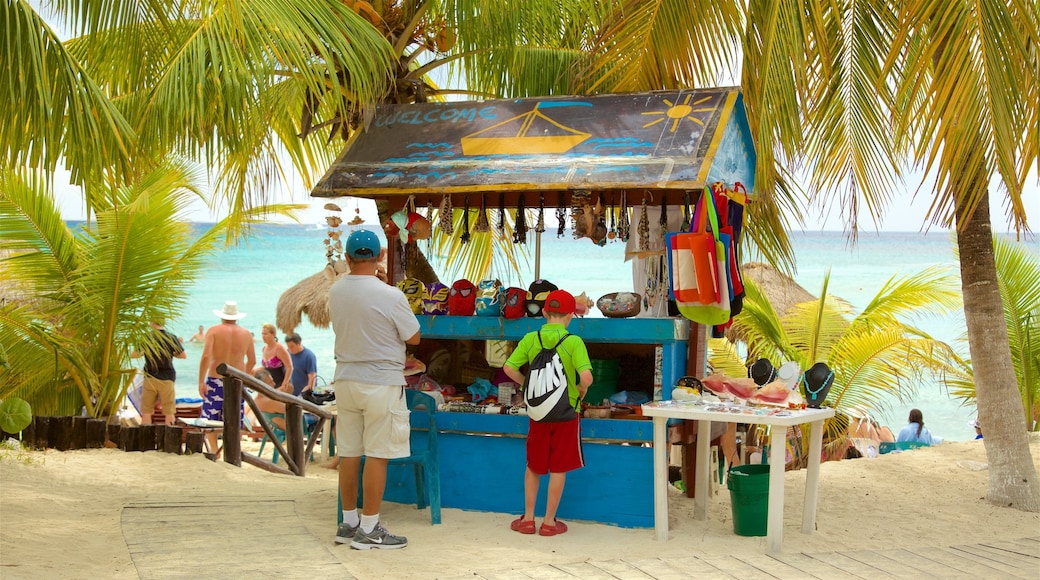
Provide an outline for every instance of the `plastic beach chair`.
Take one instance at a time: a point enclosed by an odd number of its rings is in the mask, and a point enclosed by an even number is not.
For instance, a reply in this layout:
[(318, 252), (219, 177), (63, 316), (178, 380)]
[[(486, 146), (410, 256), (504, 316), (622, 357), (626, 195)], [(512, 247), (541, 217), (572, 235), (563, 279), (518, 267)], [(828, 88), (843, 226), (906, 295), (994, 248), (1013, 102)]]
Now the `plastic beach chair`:
[[(284, 427), (285, 415), (281, 413), (276, 413), (262, 412), (263, 418), (271, 428), (278, 441), (284, 445), (286, 438), (286, 434), (283, 428), (278, 426), (274, 420), (278, 418)], [(261, 445), (256, 457), (262, 457), (264, 449), (268, 440), (266, 432), (261, 440)], [(278, 447), (272, 444), (273, 450), (272, 463), (277, 464), (279, 457)]]
[[(439, 468), (435, 399), (426, 393), (412, 389), (405, 389), (408, 408), (413, 413), (424, 413), (428, 419), (428, 426), (425, 430), (425, 446), (413, 439), (411, 447), (411, 456), (389, 460), (388, 465), (410, 465), (414, 467), (417, 509), (425, 509), (428, 496), (431, 515), (431, 524), (441, 524), (441, 494)], [(337, 521), (342, 524), (342, 498), (338, 495)], [(359, 476), (358, 497), (358, 506), (363, 505), (363, 488)], [(422, 431), (412, 426), (413, 433)], [(362, 457), (362, 467), (366, 458)]]

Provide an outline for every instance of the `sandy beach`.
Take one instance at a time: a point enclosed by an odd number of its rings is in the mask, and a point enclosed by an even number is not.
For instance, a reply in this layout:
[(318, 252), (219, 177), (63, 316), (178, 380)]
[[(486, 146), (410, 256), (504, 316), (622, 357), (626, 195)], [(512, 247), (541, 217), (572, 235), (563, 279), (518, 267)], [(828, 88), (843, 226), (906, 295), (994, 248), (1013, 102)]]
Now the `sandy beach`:
[[(128, 532), (127, 512), (135, 506), (170, 503), (275, 500), (289, 507), (291, 520), (305, 532), (283, 540), (262, 521), (229, 521), (228, 534), (244, 535), (257, 548), (246, 557), (272, 577), (298, 577), (299, 570), (282, 552), (301, 542), (343, 566), (329, 571), (336, 578), (345, 570), (359, 578), (444, 578), (520, 569), (540, 564), (640, 558), (679, 558), (700, 554), (722, 555), (764, 551), (764, 539), (734, 535), (728, 492), (724, 487), (712, 499), (709, 522), (693, 520), (693, 501), (672, 489), (669, 504), (670, 540), (658, 543), (652, 529), (623, 529), (595, 523), (570, 522), (570, 532), (558, 537), (523, 536), (509, 530), (510, 515), (444, 509), (442, 525), (431, 526), (428, 513), (409, 505), (385, 503), (382, 516), (388, 528), (410, 539), (405, 550), (360, 552), (333, 543), (336, 521), (336, 473), (312, 463), (305, 478), (276, 475), (246, 465), (241, 468), (195, 456), (177, 456), (158, 452), (132, 453), (101, 449), (65, 452), (0, 450), (0, 577), (11, 580), (25, 578), (139, 578), (139, 566), (127, 545), (138, 541)], [(986, 457), (981, 441), (953, 443), (870, 459), (829, 462), (822, 465), (817, 534), (800, 534), (804, 472), (789, 472), (786, 479), (784, 553), (949, 545), (1040, 536), (1040, 515), (992, 506), (983, 500), (987, 483)], [(168, 564), (172, 577), (207, 577), (188, 556)], [(1029, 440), (1035, 463), (1040, 456), (1040, 436)], [(214, 537), (203, 550), (220, 550), (221, 538)]]

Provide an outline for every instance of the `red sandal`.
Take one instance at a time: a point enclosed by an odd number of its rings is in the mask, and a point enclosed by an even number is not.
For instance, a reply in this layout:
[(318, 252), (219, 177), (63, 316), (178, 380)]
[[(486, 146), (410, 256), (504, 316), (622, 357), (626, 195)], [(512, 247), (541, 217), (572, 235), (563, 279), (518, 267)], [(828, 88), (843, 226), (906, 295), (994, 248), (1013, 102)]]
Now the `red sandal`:
[(511, 530), (524, 534), (535, 534), (535, 524), (534, 520), (524, 520), (522, 515), (521, 517), (511, 522), (510, 526)]
[(551, 526), (545, 522), (540, 526), (539, 535), (544, 536), (552, 536), (562, 534), (568, 531), (567, 525), (563, 521), (556, 520), (555, 525)]

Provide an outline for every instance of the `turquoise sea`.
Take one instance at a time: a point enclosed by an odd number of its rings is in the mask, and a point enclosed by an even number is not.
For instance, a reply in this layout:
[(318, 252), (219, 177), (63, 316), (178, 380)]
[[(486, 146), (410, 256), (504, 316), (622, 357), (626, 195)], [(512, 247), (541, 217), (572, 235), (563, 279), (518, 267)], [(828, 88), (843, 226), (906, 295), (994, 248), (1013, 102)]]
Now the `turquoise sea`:
[[(221, 308), (225, 301), (234, 299), (248, 316), (239, 323), (256, 334), (258, 351), (261, 323), (275, 321), (276, 305), (281, 294), (301, 280), (320, 271), (325, 263), (324, 245), (325, 227), (317, 225), (265, 225), (256, 228), (254, 236), (237, 246), (219, 253), (194, 287), (183, 317), (168, 322), (167, 328), (187, 340), (201, 324), (207, 328), (218, 321), (212, 311)], [(956, 271), (953, 239), (947, 232), (919, 233), (886, 233), (862, 235), (853, 249), (839, 232), (794, 233), (792, 237), (798, 262), (797, 282), (814, 294), (819, 294), (827, 269), (831, 272), (829, 293), (844, 298), (857, 308), (864, 306), (891, 276), (912, 274), (939, 263)], [(625, 245), (613, 242), (599, 248), (587, 240), (574, 240), (569, 233), (558, 239), (553, 229), (543, 234), (541, 276), (577, 294), (583, 291), (594, 300), (609, 292), (631, 290), (631, 267), (623, 261)], [(966, 440), (974, 437), (974, 431), (968, 424), (976, 410), (949, 398), (940, 384), (921, 389), (913, 400), (903, 403), (894, 400), (881, 421), (896, 431), (904, 425), (910, 408), (920, 408), (932, 433), (948, 440)], [(334, 369), (332, 330), (313, 327), (305, 318), (297, 331), (302, 335), (303, 344), (314, 351), (318, 359), (319, 384), (330, 379)], [(188, 360), (176, 360), (178, 396), (189, 397), (197, 396), (198, 368), (202, 344), (185, 342)], [(953, 344), (965, 354), (968, 346), (957, 342), (964, 332), (963, 314), (959, 312), (943, 318), (921, 320), (916, 323), (937, 338)], [(526, 287), (533, 278), (534, 239), (528, 245), (531, 263), (521, 280), (500, 276), (505, 284)], [(437, 271), (446, 279), (450, 276), (440, 266)]]

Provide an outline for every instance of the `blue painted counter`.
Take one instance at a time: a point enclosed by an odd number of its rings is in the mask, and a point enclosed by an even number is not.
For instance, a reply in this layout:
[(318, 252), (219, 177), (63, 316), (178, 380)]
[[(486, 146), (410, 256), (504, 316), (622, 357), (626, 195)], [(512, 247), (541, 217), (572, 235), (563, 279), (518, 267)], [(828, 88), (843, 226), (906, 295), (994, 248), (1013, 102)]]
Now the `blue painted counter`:
[[(652, 422), (648, 420), (605, 419), (581, 419), (586, 467), (569, 473), (558, 513), (559, 519), (606, 523), (624, 527), (653, 527), (653, 483)], [(520, 416), (443, 412), (437, 414), (442, 501), (443, 507), (518, 515), (523, 512), (525, 449), (528, 418)], [(689, 324), (684, 319), (633, 319), (575, 318), (567, 328), (589, 344), (602, 343), (662, 345), (663, 351), (663, 384), (670, 387), (685, 370)], [(540, 327), (545, 320), (526, 318), (515, 320), (487, 317), (418, 316), (423, 339), (519, 340), (525, 334)], [(415, 503), (414, 478), (410, 466), (390, 466), (385, 499), (402, 503)], [(548, 479), (543, 477), (535, 514), (544, 514), (545, 493)], [(412, 414), (412, 427), (417, 432), (428, 428), (426, 415)], [(425, 438), (424, 432), (412, 436)]]

